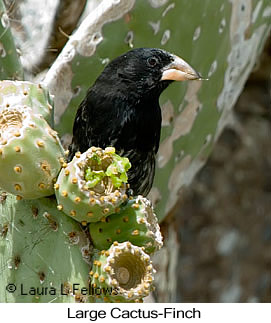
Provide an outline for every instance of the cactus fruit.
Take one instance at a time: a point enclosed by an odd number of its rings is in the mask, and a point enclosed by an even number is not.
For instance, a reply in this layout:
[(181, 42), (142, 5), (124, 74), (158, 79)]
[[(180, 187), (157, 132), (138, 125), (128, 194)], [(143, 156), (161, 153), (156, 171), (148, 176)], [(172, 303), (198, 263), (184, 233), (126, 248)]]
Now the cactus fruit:
[(102, 221), (89, 224), (89, 231), (95, 248), (100, 249), (98, 250), (108, 249), (113, 241), (123, 242), (128, 240), (133, 244), (144, 248), (144, 251), (149, 254), (161, 248), (162, 246), (162, 239), (157, 218), (153, 211), (150, 201), (139, 195), (136, 199), (129, 200), (127, 204), (121, 206), (119, 212), (111, 215)]
[(59, 175), (55, 187), (55, 192), (58, 203), (58, 208), (76, 220), (83, 223), (94, 222), (98, 221), (103, 217), (115, 213), (117, 208), (127, 199), (126, 190), (129, 185), (126, 185), (127, 177), (126, 171), (130, 168), (130, 164), (127, 158), (122, 158), (115, 154), (115, 148), (109, 147), (104, 150), (100, 148), (92, 147), (82, 154), (76, 153), (72, 161), (64, 166)]
[(33, 113), (32, 109), (22, 105), (12, 106), (7, 105), (0, 107), (1, 114), (0, 115), (0, 186), (8, 192), (16, 195), (20, 198), (32, 199), (50, 195), (54, 193), (53, 184), (61, 168), (61, 163), (60, 161), (63, 156), (64, 152), (59, 139), (56, 133), (48, 124), (41, 115)]
[(99, 288), (101, 292), (100, 296), (104, 296), (103, 300), (110, 302), (138, 302), (142, 301), (142, 298), (148, 295), (152, 289), (152, 286), (154, 270), (149, 256), (140, 247), (132, 245), (130, 242), (124, 242), (122, 243), (114, 242), (111, 246), (109, 250), (103, 250), (94, 254), (93, 261), (93, 266), (90, 272), (91, 285), (95, 288)]
[(12, 81), (6, 80), (4, 81), (0, 81), (0, 106), (7, 107), (11, 107), (15, 106), (20, 105), (26, 106), (31, 108), (35, 114), (41, 114), (48, 123), (49, 125), (53, 127), (53, 105), (52, 98), (47, 90), (40, 85), (28, 82), (20, 81)]

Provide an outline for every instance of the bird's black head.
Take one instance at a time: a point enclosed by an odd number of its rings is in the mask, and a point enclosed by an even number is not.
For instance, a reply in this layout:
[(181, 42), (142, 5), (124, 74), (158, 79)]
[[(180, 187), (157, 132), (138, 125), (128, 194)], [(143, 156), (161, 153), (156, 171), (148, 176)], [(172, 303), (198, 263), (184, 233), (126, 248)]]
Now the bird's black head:
[(118, 87), (126, 92), (132, 89), (135, 94), (142, 95), (149, 95), (150, 93), (154, 93), (159, 96), (161, 93), (172, 81), (177, 80), (199, 79), (200, 75), (195, 70), (179, 57), (164, 50), (155, 48), (136, 48), (118, 57), (109, 63), (101, 75), (98, 80), (114, 84), (114, 87)]

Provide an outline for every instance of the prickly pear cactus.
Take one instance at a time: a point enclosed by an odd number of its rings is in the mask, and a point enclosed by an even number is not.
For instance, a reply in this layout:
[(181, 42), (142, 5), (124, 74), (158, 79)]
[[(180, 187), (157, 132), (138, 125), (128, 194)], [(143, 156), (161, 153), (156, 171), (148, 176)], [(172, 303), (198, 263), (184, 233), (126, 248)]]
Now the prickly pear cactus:
[[(101, 301), (123, 301), (132, 302), (141, 301), (152, 289), (153, 276), (154, 272), (149, 255), (144, 252), (153, 252), (163, 244), (157, 220), (149, 201), (141, 197), (129, 201), (126, 192), (129, 187), (127, 173), (131, 165), (128, 159), (118, 156), (112, 146), (105, 149), (92, 147), (82, 154), (78, 151), (71, 162), (67, 163), (64, 151), (57, 134), (49, 125), (45, 119), (50, 119), (51, 111), (49, 103), (43, 95), (51, 96), (40, 87), (30, 83), (7, 81), (1, 81), (0, 86), (0, 168), (1, 204), (0, 215), (0, 247), (3, 251), (0, 257), (1, 285), (6, 287), (0, 291), (0, 300), (7, 302), (68, 302), (75, 301), (86, 302), (95, 301), (92, 295), (97, 295), (97, 289), (102, 290), (107, 289), (111, 292)], [(105, 241), (107, 251), (96, 251), (92, 259), (90, 239), (87, 223), (97, 221), (101, 225), (108, 215), (119, 218), (118, 211), (129, 223), (128, 227), (135, 239), (129, 239), (129, 232), (120, 235), (121, 244), (114, 240), (114, 234), (105, 229), (105, 236), (94, 237), (97, 242), (97, 247), (103, 247)], [(114, 225), (116, 231), (120, 221), (120, 218)], [(62, 266), (67, 260), (66, 271)], [(139, 246), (132, 245), (128, 239)], [(84, 226), (83, 230), (78, 221)]]
[(101, 291), (101, 295), (97, 295), (100, 297), (103, 296), (103, 301), (108, 302), (141, 302), (142, 298), (148, 295), (152, 289), (154, 270), (149, 256), (139, 247), (133, 245), (129, 242), (118, 243), (114, 241), (109, 250), (103, 250), (94, 254), (93, 260), (93, 266), (90, 272), (91, 282), (93, 286)]
[(144, 251), (148, 254), (160, 249), (162, 245), (162, 238), (156, 216), (149, 201), (141, 196), (137, 196), (139, 197), (129, 200), (127, 204), (124, 204), (119, 208), (119, 212), (103, 219), (102, 221), (90, 224), (89, 227), (90, 234), (95, 248), (101, 250), (109, 248), (113, 241), (124, 242), (128, 240), (133, 244), (144, 248)]
[(53, 185), (61, 168), (61, 158), (63, 158), (64, 151), (56, 132), (47, 123), (43, 116), (50, 120), (52, 107), (43, 96), (43, 91), (36, 86), (19, 82), (0, 82), (0, 165), (1, 169), (0, 176), (0, 186), (4, 189), (20, 198), (32, 199), (52, 195), (54, 192)]
[(30, 107), (35, 114), (40, 114), (48, 123), (52, 127), (54, 126), (54, 122), (53, 118), (54, 114), (53, 109), (53, 99), (50, 95), (47, 89), (42, 87), (41, 84), (35, 84), (30, 82), (22, 81), (10, 81), (6, 80), (4, 81), (0, 81), (0, 106), (5, 107), (13, 107), (18, 105)]
[[(109, 0), (89, 1), (82, 22), (71, 36), (53, 65), (49, 69), (42, 83), (54, 96), (56, 129), (60, 134), (65, 145), (69, 144), (73, 120), (78, 106), (89, 87), (111, 59), (133, 47), (160, 47), (181, 56), (210, 80), (172, 85), (162, 96), (163, 127), (154, 186), (150, 195), (156, 206), (156, 212), (161, 221), (175, 205), (183, 186), (189, 184), (198, 170), (203, 165), (223, 127), (232, 121), (231, 110), (246, 80), (256, 61), (270, 30), (271, 9), (269, 0), (219, 0), (215, 1), (207, 0)], [(153, 270), (148, 253), (157, 248), (153, 240), (149, 240), (148, 226), (141, 225), (146, 216), (141, 207), (128, 210), (130, 223), (120, 223), (119, 209), (114, 208), (114, 214), (107, 216), (121, 230), (109, 228), (97, 209), (99, 223), (89, 225), (97, 247), (105, 250), (94, 252), (93, 264), (88, 255), (93, 251), (89, 246), (87, 227), (83, 231), (80, 224), (61, 211), (66, 203), (69, 214), (74, 208), (64, 195), (59, 196), (57, 184), (54, 189), (59, 198), (58, 206), (54, 197), (41, 198), (27, 201), (18, 199), (13, 195), (3, 192), (0, 198), (0, 302), (35, 302), (93, 301), (91, 297), (73, 288), (77, 284), (84, 287), (91, 281), (95, 287), (116, 289), (116, 295), (111, 294), (101, 301), (139, 301), (150, 292), (153, 281)], [(50, 118), (50, 111), (44, 115), (39, 109), (45, 101), (37, 99), (39, 87), (30, 85), (28, 101), (22, 95), (22, 87), (28, 85), (20, 83), (19, 100), (8, 103), (13, 96), (11, 86), (6, 87), (6, 96), (0, 95), (1, 113), (1, 152), (0, 160), (9, 174), (3, 174), (1, 166), (2, 181), (0, 186), (15, 189), (12, 193), (22, 193), (24, 185), (34, 186), (43, 183), (37, 177), (38, 172), (48, 169), (44, 164), (29, 166), (43, 154), (42, 159), (58, 164), (57, 155), (63, 148), (43, 149), (43, 142), (52, 140), (56, 133), (44, 137)], [(0, 79), (22, 79), (23, 72), (10, 30), (10, 21), (0, 0)], [(18, 118), (11, 122), (11, 131), (6, 131), (6, 116), (17, 115), (19, 110), (21, 116), (33, 114), (40, 132), (36, 133), (27, 126), (32, 136), (26, 136), (27, 144), (16, 141), (24, 137), (24, 128), (18, 128)], [(63, 156), (59, 188), (63, 183), (68, 195), (72, 196), (73, 183), (65, 182), (70, 176)], [(9, 162), (17, 161), (10, 169), (5, 159), (6, 149), (13, 154)], [(90, 171), (86, 180), (93, 183), (101, 178)], [(53, 289), (41, 295), (36, 289), (32, 290), (31, 285), (37, 288), (48, 287)], [(122, 235), (125, 228), (135, 233), (133, 242), (128, 242), (132, 235)], [(21, 148), (27, 151), (27, 157), (16, 160)], [(78, 189), (73, 197), (73, 203), (80, 203)], [(31, 81), (34, 75), (28, 70), (27, 76)], [(21, 183), (17, 179), (29, 171)], [(100, 229), (106, 233), (106, 238), (101, 235)], [(22, 50), (22, 61), (27, 61)], [(132, 201), (127, 205), (140, 204)], [(78, 216), (78, 221), (86, 221)], [(82, 211), (79, 204), (78, 214)], [(45, 194), (52, 194), (51, 190)]]
[(84, 153), (77, 152), (73, 160), (62, 169), (55, 185), (55, 192), (58, 203), (58, 209), (62, 210), (68, 215), (72, 217), (76, 220), (83, 223), (94, 222), (98, 221), (102, 218), (116, 212), (116, 210), (121, 204), (127, 200), (126, 189), (127, 176), (126, 172), (131, 166), (127, 158), (122, 158), (116, 154), (114, 149), (109, 147), (104, 150), (100, 148), (92, 147)]
[(13, 196), (1, 191), (0, 198), (0, 251), (0, 279), (1, 283), (0, 302), (90, 302), (91, 292), (86, 295), (81, 294), (81, 288), (89, 288), (88, 277), (90, 263), (89, 244), (88, 238), (78, 223), (56, 209), (56, 203), (54, 199), (18, 200)]

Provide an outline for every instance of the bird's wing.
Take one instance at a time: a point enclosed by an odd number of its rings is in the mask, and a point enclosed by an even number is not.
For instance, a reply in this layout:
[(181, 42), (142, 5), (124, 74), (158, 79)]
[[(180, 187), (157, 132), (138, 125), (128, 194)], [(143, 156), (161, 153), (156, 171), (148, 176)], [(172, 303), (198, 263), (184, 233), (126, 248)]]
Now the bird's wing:
[(133, 194), (136, 195), (140, 194), (146, 196), (149, 192), (151, 188), (154, 179), (155, 171), (155, 154), (154, 150), (148, 152), (144, 154), (136, 150), (130, 150), (124, 154), (132, 163), (132, 167), (128, 172), (129, 184), (133, 190)]
[(73, 154), (77, 151), (86, 151), (89, 147), (94, 146), (104, 148), (108, 146), (113, 146), (119, 151), (134, 146), (137, 134), (134, 114), (135, 112), (133, 108), (127, 107), (126, 102), (115, 97), (114, 101), (105, 99), (101, 100), (99, 95), (91, 93), (83, 100), (78, 109), (75, 119), (73, 129), (73, 139), (70, 148), (70, 154)]

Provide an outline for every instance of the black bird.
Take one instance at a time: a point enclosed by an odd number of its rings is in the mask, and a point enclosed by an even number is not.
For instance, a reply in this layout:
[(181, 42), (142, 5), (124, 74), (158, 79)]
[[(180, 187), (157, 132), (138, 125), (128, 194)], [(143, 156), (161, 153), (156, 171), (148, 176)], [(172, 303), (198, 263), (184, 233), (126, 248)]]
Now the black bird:
[(155, 159), (159, 146), (161, 126), (161, 110), (159, 104), (159, 96), (173, 80), (179, 81), (200, 79), (201, 77), (196, 71), (183, 60), (177, 56), (160, 49), (150, 48), (136, 48), (118, 57), (110, 62), (88, 91), (77, 112), (73, 127), (73, 135), (72, 142), (69, 148), (69, 161), (77, 151), (83, 152), (92, 146), (103, 148), (110, 146), (115, 147), (118, 154), (129, 158), (132, 166), (128, 173), (128, 181), (134, 195), (140, 194), (146, 196), (149, 192), (152, 186), (155, 170)]

